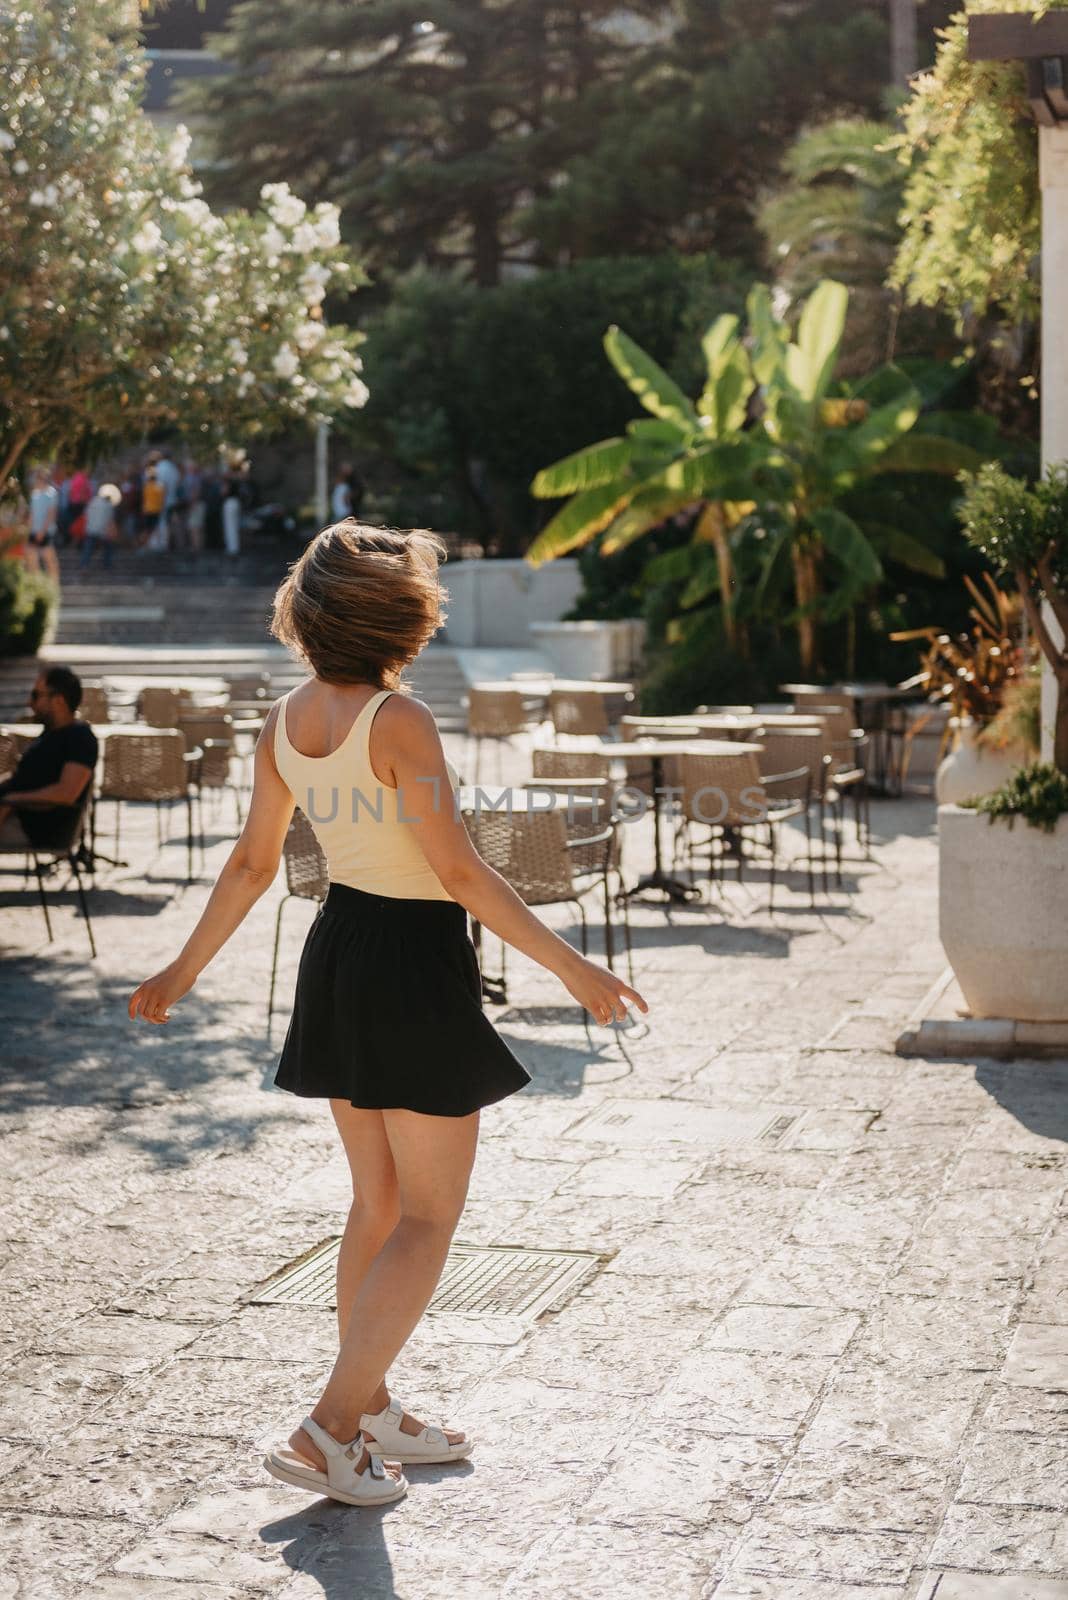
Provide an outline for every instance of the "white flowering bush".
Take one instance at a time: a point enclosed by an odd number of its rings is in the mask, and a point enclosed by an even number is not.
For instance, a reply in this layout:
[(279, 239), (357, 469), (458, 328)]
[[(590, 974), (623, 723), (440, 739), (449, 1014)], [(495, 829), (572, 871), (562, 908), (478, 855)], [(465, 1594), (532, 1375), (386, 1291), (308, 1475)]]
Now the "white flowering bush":
[(161, 137), (140, 107), (144, 71), (139, 42), (123, 0), (17, 0), (0, 8), (0, 399), (0, 484), (28, 452), (37, 459), (63, 447), (112, 439), (173, 421), (188, 435), (253, 436), (304, 418), (312, 424), (366, 403), (357, 331), (322, 320), (326, 295), (347, 295), (366, 280), (341, 246), (336, 206), (308, 207), (281, 182), (264, 186), (260, 211), (213, 214), (188, 168), (188, 134)]

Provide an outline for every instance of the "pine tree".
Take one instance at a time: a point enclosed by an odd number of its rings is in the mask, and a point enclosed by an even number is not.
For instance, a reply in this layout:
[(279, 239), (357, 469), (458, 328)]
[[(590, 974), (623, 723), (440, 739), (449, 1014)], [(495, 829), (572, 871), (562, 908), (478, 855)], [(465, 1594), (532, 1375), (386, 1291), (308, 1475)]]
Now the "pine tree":
[(496, 284), (506, 263), (539, 261), (537, 246), (520, 220), (530, 205), (549, 194), (563, 166), (596, 143), (607, 96), (639, 49), (641, 12), (662, 13), (664, 5), (644, 0), (625, 17), (611, 0), (418, 0), (250, 0), (236, 9), (230, 29), (211, 44), (236, 70), (189, 95), (188, 104), (209, 112), (220, 161), (216, 189), (239, 200), (263, 182), (299, 174), (303, 192), (341, 203), (348, 227), (374, 262), (400, 270), (416, 262), (461, 268), (482, 286)]

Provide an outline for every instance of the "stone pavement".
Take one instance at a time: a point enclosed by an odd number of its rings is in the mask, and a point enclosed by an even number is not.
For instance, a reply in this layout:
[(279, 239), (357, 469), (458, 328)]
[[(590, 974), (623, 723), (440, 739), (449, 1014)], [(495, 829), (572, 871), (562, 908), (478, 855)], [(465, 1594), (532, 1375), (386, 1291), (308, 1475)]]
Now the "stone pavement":
[[(1064, 1600), (1068, 1595), (1068, 1348), (1067, 1063), (901, 1061), (891, 1041), (942, 965), (935, 933), (935, 851), (930, 801), (876, 804), (874, 861), (847, 865), (847, 889), (813, 916), (795, 893), (769, 918), (763, 880), (729, 885), (717, 908), (635, 908), (635, 960), (652, 1014), (634, 1033), (587, 1032), (556, 981), (513, 954), (511, 1003), (490, 1013), (535, 1076), (530, 1090), (488, 1113), (461, 1241), (598, 1251), (602, 1268), (563, 1308), (527, 1325), (428, 1318), (392, 1375), (408, 1405), (478, 1433), (471, 1466), (412, 1470), (408, 1500), (380, 1514), (344, 1508), (271, 1482), (259, 1466), (263, 1446), (284, 1438), (310, 1405), (333, 1357), (331, 1311), (239, 1304), (245, 1290), (341, 1228), (347, 1177), (324, 1108), (270, 1088), (283, 1015), (267, 1039), (264, 1022), (277, 884), (163, 1030), (132, 1027), (123, 1010), (131, 986), (175, 952), (211, 885), (181, 886), (181, 843), (156, 850), (151, 818), (123, 821), (137, 866), (103, 875), (95, 897), (100, 960), (88, 964), (83, 930), (66, 907), (48, 949), (36, 905), (7, 873), (0, 888), (3, 1244), (0, 1595), (5, 1600), (229, 1600), (261, 1594), (284, 1600), (450, 1600), (455, 1597), (718, 1600)], [(281, 991), (290, 989), (310, 907), (288, 906)], [(649, 851), (645, 824), (627, 831), (629, 870)], [(207, 861), (219, 868), (231, 813), (224, 810)]]

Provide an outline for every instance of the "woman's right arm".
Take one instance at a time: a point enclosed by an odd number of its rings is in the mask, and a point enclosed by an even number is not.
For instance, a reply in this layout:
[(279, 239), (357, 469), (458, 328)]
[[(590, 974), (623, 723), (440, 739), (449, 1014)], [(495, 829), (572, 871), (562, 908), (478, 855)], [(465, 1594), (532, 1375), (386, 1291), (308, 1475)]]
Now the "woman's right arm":
[(481, 924), (560, 978), (571, 994), (601, 1022), (624, 1019), (624, 999), (633, 1001), (645, 1012), (648, 1008), (642, 996), (606, 969), (586, 959), (536, 917), (505, 880), (477, 854), (461, 818), (456, 817), (444, 750), (431, 712), (419, 702), (395, 694), (384, 704), (372, 727), (371, 752), (375, 774), (400, 790), (404, 816), (418, 829), (419, 842), (430, 866), (445, 889)]

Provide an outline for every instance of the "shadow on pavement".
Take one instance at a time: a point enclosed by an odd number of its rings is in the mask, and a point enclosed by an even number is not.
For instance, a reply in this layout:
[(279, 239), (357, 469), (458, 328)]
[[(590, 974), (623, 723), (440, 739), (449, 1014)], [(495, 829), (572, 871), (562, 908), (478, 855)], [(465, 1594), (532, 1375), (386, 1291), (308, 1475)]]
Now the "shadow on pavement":
[(1033, 1060), (998, 1062), (986, 1060), (976, 1064), (975, 1079), (999, 1105), (1029, 1131), (1046, 1138), (1068, 1144), (1068, 1062)]

